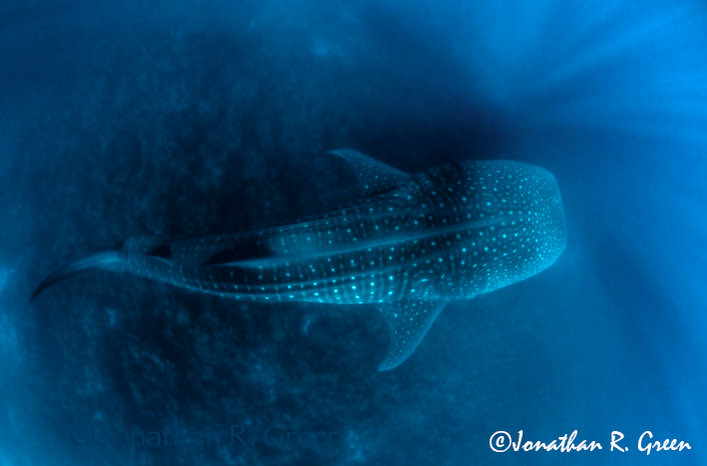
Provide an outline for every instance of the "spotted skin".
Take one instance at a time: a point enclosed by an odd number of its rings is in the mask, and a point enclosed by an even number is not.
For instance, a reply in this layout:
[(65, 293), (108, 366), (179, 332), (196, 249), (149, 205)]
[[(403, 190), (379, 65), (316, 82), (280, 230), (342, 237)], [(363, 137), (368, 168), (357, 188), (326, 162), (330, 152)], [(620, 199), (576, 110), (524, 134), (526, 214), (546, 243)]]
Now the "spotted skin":
[(540, 272), (554, 262), (565, 247), (566, 237), (564, 214), (558, 187), (552, 175), (539, 167), (515, 161), (487, 161), (447, 164), (410, 176), (354, 151), (333, 151), (351, 164), (357, 175), (359, 199), (354, 204), (302, 222), (240, 233), (185, 239), (146, 237), (128, 239), (119, 251), (123, 261), (110, 261), (110, 269), (120, 268), (134, 274), (194, 290), (241, 300), (270, 301), (304, 301), (337, 304), (376, 304), (391, 326), (391, 345), (379, 371), (393, 368), (408, 358), (443, 307), (449, 301), (466, 299), (506, 286)]

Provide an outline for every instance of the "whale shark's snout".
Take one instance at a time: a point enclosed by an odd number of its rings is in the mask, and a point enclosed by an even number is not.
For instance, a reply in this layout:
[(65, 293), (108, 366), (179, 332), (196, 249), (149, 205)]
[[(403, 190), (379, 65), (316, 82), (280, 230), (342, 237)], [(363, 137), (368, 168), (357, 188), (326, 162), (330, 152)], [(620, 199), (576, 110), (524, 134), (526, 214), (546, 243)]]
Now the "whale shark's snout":
[(563, 204), (558, 184), (554, 176), (548, 171), (536, 166), (538, 173), (534, 182), (537, 187), (538, 195), (536, 198), (540, 204), (539, 209), (539, 214), (543, 216), (545, 220), (542, 227), (539, 231), (543, 244), (543, 252), (548, 256), (548, 260), (547, 266), (551, 265), (561, 254), (566, 246), (567, 238), (567, 231)]

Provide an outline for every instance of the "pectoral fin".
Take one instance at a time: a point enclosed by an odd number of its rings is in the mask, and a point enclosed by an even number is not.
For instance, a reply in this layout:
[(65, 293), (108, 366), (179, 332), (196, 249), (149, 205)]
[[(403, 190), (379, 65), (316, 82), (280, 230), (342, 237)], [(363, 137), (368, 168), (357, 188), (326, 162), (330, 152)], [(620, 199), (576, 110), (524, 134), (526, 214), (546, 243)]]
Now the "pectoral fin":
[(410, 299), (388, 304), (378, 304), (377, 308), (382, 312), (389, 324), (391, 331), (391, 342), (386, 357), (377, 369), (380, 371), (392, 369), (402, 363), (414, 350), (420, 342), (441, 310), (448, 303), (436, 301), (426, 301)]
[(380, 162), (374, 159), (356, 151), (345, 149), (328, 151), (327, 153), (343, 158), (348, 162), (355, 172), (357, 180), (357, 196), (360, 198), (392, 189), (398, 186), (410, 177), (410, 175)]

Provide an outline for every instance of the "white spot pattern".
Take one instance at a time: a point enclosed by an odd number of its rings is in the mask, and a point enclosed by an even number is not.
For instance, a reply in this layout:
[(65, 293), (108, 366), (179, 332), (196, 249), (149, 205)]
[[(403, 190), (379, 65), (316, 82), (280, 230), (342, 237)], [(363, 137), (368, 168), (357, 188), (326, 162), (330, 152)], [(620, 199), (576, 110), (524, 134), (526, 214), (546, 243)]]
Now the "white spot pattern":
[[(306, 301), (342, 304), (378, 303), (391, 324), (393, 340), (382, 369), (394, 367), (411, 353), (445, 302), (466, 299), (514, 283), (539, 272), (555, 261), (565, 247), (566, 235), (563, 208), (556, 181), (550, 173), (536, 166), (514, 161), (463, 162), (434, 167), (411, 177), (353, 151), (335, 151), (336, 155), (347, 158), (357, 172), (360, 199), (354, 204), (303, 222), (258, 230), (193, 239), (135, 238), (126, 242), (123, 249), (128, 258), (128, 270), (133, 273), (179, 286), (237, 299)], [(217, 265), (203, 266), (217, 254), (236, 253), (236, 260)], [(169, 247), (169, 260), (146, 255), (152, 250)], [(247, 252), (240, 259), (237, 253), (242, 250)]]

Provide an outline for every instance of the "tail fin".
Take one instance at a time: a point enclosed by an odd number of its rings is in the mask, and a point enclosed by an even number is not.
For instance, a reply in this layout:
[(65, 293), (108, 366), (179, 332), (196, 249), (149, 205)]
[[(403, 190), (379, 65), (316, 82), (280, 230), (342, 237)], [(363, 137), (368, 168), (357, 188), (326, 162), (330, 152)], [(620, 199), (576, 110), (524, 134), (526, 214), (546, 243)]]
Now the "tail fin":
[(103, 268), (110, 269), (118, 265), (126, 260), (126, 256), (118, 250), (104, 250), (96, 253), (84, 258), (67, 263), (47, 276), (35, 289), (30, 298), (30, 302), (37, 298), (45, 289), (58, 282), (68, 277), (97, 268)]

